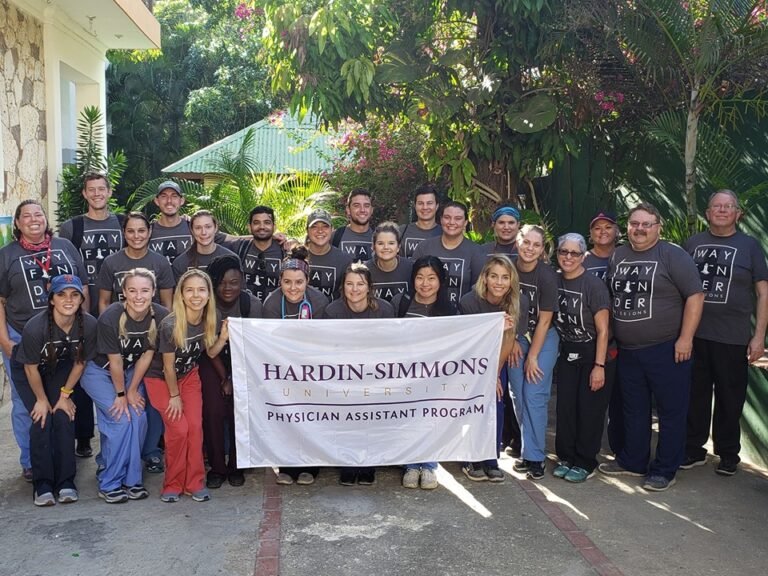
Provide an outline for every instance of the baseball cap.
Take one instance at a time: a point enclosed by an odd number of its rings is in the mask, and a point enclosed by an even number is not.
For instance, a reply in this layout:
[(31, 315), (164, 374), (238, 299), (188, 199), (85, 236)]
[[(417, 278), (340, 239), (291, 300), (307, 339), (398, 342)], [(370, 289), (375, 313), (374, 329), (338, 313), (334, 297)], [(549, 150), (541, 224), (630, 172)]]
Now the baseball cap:
[(49, 294), (57, 294), (69, 288), (74, 288), (82, 295), (84, 295), (83, 285), (79, 277), (71, 274), (64, 274), (62, 275), (58, 275), (52, 278), (50, 283)]
[(332, 220), (331, 216), (327, 210), (321, 209), (317, 209), (311, 212), (307, 220), (307, 228), (311, 227), (314, 223), (319, 222), (323, 222), (332, 227)]
[(598, 211), (593, 217), (590, 222), (590, 229), (594, 225), (596, 221), (601, 220), (605, 220), (613, 224), (617, 224), (616, 216), (614, 213), (606, 211)]
[(166, 189), (171, 189), (175, 191), (179, 196), (183, 197), (184, 195), (179, 185), (172, 181), (165, 181), (159, 185), (157, 191), (156, 196)]

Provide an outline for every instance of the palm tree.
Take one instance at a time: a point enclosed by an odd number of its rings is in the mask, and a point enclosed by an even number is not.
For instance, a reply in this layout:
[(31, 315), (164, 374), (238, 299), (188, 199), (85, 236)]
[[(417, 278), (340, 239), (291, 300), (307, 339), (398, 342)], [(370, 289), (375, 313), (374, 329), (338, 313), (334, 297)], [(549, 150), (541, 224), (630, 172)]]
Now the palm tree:
[[(279, 174), (260, 172), (248, 153), (253, 144), (254, 132), (250, 129), (246, 134), (238, 151), (234, 153), (222, 153), (212, 166), (211, 173), (218, 177), (216, 184), (210, 187), (184, 180), (178, 180), (186, 199), (186, 211), (190, 213), (200, 209), (209, 210), (215, 215), (223, 232), (235, 235), (250, 235), (248, 216), (251, 209), (258, 205), (270, 206), (275, 211), (276, 229), (292, 237), (301, 237), (305, 231), (306, 220), (310, 212), (321, 205), (330, 204), (337, 194), (320, 175), (304, 173)], [(148, 206), (155, 196), (158, 185), (166, 178), (158, 178), (142, 184), (132, 197), (130, 203), (133, 209), (141, 210)]]
[[(686, 217), (690, 233), (695, 229), (697, 218), (696, 183), (703, 166), (698, 155), (698, 144), (706, 142), (710, 181), (730, 179), (738, 169), (738, 157), (728, 156), (730, 148), (725, 127), (738, 126), (748, 111), (761, 116), (768, 112), (768, 102), (764, 98), (766, 87), (765, 67), (768, 62), (768, 23), (764, 0), (627, 0), (620, 3), (618, 30), (619, 41), (627, 58), (639, 64), (646, 72), (653, 88), (659, 90), (668, 103), (668, 109), (649, 123), (651, 133), (677, 150), (684, 161)], [(704, 119), (708, 124), (705, 133), (700, 134), (700, 123)]]

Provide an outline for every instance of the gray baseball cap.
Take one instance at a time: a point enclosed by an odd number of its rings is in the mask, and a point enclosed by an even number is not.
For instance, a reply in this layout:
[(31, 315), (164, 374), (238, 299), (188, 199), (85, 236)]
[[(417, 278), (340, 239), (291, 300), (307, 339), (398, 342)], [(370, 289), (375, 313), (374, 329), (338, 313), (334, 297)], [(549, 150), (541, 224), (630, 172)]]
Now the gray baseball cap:
[(169, 180), (161, 183), (158, 187), (158, 192), (157, 190), (156, 197), (166, 189), (171, 189), (175, 191), (179, 196), (183, 197), (184, 195), (179, 185), (174, 182)]

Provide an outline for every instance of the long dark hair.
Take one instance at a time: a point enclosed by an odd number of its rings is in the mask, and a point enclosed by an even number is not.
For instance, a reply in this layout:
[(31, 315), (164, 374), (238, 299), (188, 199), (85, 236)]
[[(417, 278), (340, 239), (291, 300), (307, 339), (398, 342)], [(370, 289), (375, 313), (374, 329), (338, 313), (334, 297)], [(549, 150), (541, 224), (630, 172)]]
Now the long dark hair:
[(410, 285), (411, 292), (407, 295), (412, 301), (415, 297), (415, 278), (419, 271), (424, 268), (430, 268), (435, 272), (439, 280), (439, 287), (436, 301), (433, 307), (433, 316), (448, 316), (455, 315), (457, 311), (456, 306), (450, 302), (449, 294), (446, 288), (447, 282), (447, 274), (442, 263), (437, 257), (429, 255), (418, 258), (413, 264)]

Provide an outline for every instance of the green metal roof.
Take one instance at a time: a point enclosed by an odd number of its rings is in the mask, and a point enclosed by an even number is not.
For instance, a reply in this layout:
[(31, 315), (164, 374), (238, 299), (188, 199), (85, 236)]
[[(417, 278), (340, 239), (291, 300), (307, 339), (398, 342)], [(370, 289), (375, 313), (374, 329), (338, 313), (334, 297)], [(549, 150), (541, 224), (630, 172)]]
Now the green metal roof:
[(331, 141), (338, 139), (342, 134), (332, 130), (320, 130), (318, 120), (307, 115), (302, 122), (286, 113), (278, 112), (238, 132), (224, 138), (164, 168), (162, 172), (166, 174), (215, 174), (214, 163), (224, 153), (238, 153), (248, 130), (255, 131), (250, 153), (260, 172), (288, 173), (297, 171), (315, 173), (328, 172), (332, 171), (332, 162), (339, 154), (337, 149), (331, 146)]

